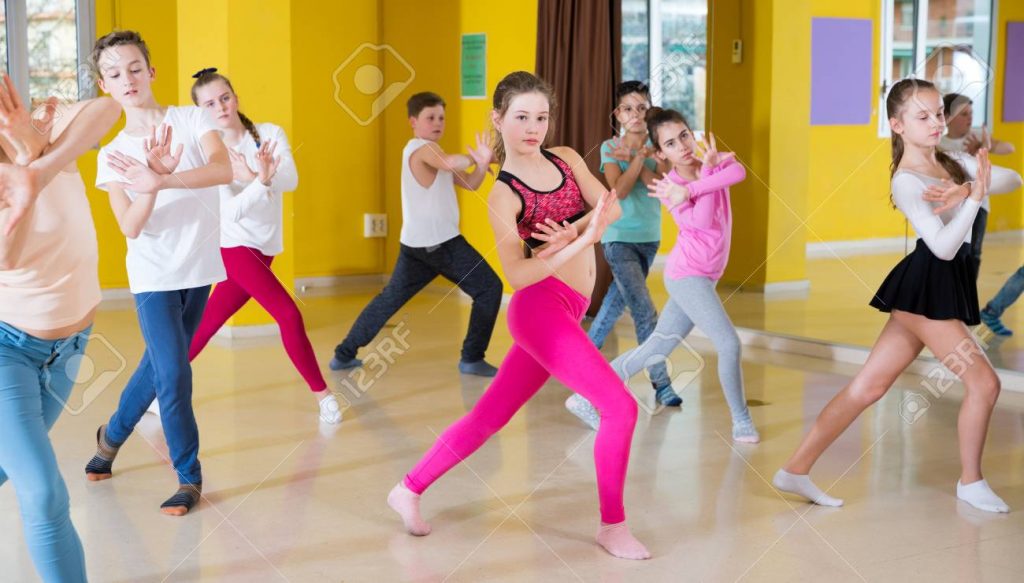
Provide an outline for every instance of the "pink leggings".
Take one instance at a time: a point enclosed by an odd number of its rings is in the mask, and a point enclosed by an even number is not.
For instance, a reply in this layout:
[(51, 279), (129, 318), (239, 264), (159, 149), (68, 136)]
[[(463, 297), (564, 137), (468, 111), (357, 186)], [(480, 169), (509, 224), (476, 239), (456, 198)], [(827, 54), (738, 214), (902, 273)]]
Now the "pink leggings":
[(292, 298), (270, 269), (273, 257), (264, 255), (256, 249), (245, 247), (221, 248), (228, 279), (216, 285), (208, 301), (202, 320), (192, 340), (189, 352), (190, 361), (196, 358), (216, 332), (252, 297), (277, 321), (286, 352), (312, 391), (317, 392), (325, 389), (327, 384), (321, 372), (305, 330), (302, 315)]
[(637, 417), (637, 405), (631, 394), (582, 329), (580, 322), (589, 303), (588, 299), (558, 279), (551, 277), (514, 293), (508, 311), (508, 326), (515, 342), (501, 364), (496, 377), (471, 411), (447, 429), (405, 478), (405, 484), (411, 491), (420, 494), (442, 475), (474, 452), (492, 435), (502, 428), (552, 375), (569, 388), (590, 400), (600, 412), (601, 422), (596, 437), (594, 452), (602, 522), (612, 524), (624, 521), (623, 491), (634, 427)]

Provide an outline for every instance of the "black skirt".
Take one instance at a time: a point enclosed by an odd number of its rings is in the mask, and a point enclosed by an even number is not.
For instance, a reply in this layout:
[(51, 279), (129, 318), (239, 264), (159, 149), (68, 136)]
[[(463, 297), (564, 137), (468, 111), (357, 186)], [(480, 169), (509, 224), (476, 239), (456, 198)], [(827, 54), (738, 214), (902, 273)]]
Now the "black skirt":
[(922, 240), (918, 239), (914, 250), (896, 265), (883, 282), (869, 304), (883, 312), (899, 310), (924, 316), (934, 320), (958, 319), (969, 325), (980, 324), (979, 306), (976, 283), (977, 268), (970, 255), (970, 245), (966, 243), (962, 245), (953, 259), (947, 261), (937, 258)]

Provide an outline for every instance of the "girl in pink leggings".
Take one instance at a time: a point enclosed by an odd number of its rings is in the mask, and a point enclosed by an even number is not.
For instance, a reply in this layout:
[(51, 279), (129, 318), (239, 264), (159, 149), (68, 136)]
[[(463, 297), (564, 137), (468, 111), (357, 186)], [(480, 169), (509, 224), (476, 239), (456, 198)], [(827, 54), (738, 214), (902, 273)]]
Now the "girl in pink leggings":
[(221, 252), (228, 278), (215, 287), (190, 346), (189, 359), (194, 360), (217, 331), (252, 297), (278, 322), (285, 351), (308, 385), (319, 405), (321, 420), (338, 424), (341, 420), (340, 407), (334, 395), (329, 391), (305, 331), (302, 315), (291, 296), (270, 269), (274, 256), (282, 252), (282, 194), (296, 188), (299, 179), (284, 130), (271, 123), (255, 124), (239, 111), (239, 101), (229, 80), (212, 67), (196, 73), (191, 95), (195, 104), (209, 111), (221, 129), (232, 160), (234, 175), (232, 184), (221, 187)]
[[(637, 407), (632, 396), (580, 327), (594, 283), (595, 259), (593, 248), (608, 225), (622, 214), (614, 194), (606, 191), (574, 150), (564, 147), (541, 149), (549, 128), (552, 93), (548, 84), (528, 72), (515, 72), (505, 77), (495, 88), (492, 118), (497, 134), (495, 153), (502, 169), (489, 197), (490, 217), (504, 274), (515, 291), (508, 310), (508, 326), (515, 341), (489, 388), (470, 412), (446, 430), (428, 452), (387, 497), (389, 506), (400, 514), (409, 533), (423, 537), (431, 531), (419, 512), (419, 496), (437, 479), (476, 450), (497, 431), (553, 376), (594, 403), (602, 417), (594, 449), (602, 524), (596, 541), (613, 556), (629, 559), (649, 559), (648, 550), (632, 536), (625, 522), (623, 491)], [(524, 254), (520, 239), (530, 249)], [(586, 213), (588, 203), (595, 210)]]

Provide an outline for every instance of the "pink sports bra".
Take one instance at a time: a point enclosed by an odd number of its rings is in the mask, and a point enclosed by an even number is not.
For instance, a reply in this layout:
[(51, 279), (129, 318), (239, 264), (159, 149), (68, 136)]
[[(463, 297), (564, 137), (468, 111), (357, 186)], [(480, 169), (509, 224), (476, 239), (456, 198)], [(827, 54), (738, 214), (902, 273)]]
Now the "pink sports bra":
[(546, 149), (540, 152), (557, 167), (562, 175), (562, 182), (556, 189), (549, 191), (539, 191), (530, 187), (514, 175), (503, 170), (498, 174), (497, 179), (507, 184), (519, 197), (522, 203), (522, 209), (517, 217), (518, 235), (531, 248), (538, 247), (545, 242), (533, 238), (532, 234), (535, 230), (534, 224), (542, 223), (549, 218), (559, 223), (565, 221), (574, 222), (585, 215), (586, 209), (579, 187), (572, 174), (570, 166), (563, 160)]

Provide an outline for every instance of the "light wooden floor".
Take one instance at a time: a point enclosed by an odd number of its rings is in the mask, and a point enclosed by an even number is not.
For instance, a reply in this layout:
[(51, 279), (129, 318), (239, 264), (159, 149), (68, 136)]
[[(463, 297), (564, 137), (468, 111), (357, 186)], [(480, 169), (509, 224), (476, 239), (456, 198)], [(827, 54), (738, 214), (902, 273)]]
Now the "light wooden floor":
[[(764, 440), (761, 445), (737, 447), (730, 443), (728, 413), (715, 375), (716, 358), (696, 342), (697, 356), (678, 350), (674, 361), (685, 403), (681, 410), (641, 415), (635, 438), (627, 490), (627, 509), (634, 532), (650, 546), (655, 558), (638, 564), (609, 558), (591, 542), (598, 520), (592, 456), (593, 436), (562, 409), (568, 391), (553, 381), (495, 438), (427, 492), (422, 506), (435, 531), (421, 540), (407, 536), (383, 502), (387, 492), (447, 425), (473, 406), (487, 382), (457, 375), (455, 366), (469, 307), (456, 297), (426, 292), (409, 304), (386, 333), (406, 338), (408, 345), (362, 380), (333, 374), (332, 385), (352, 403), (339, 430), (321, 432), (310, 397), (276, 339), (256, 341), (243, 348), (210, 347), (195, 363), (195, 407), (200, 426), (206, 501), (185, 519), (162, 516), (156, 508), (176, 487), (156, 419), (149, 415), (118, 456), (114, 480), (87, 483), (82, 468), (93, 452), (95, 427), (106, 420), (143, 349), (133, 312), (126, 310), (101, 311), (89, 350), (91, 379), (51, 434), (72, 497), (72, 516), (85, 545), (91, 580), (130, 583), (168, 581), (335, 581), (358, 582), (427, 581), (1021, 581), (1024, 555), (1024, 396), (1005, 394), (993, 418), (986, 455), (987, 479), (1016, 511), (1008, 515), (985, 514), (955, 501), (957, 390), (934, 400), (912, 424), (901, 418), (901, 405), (919, 382), (909, 377), (858, 421), (824, 457), (813, 475), (848, 503), (841, 509), (818, 508), (778, 495), (766, 481), (790, 453), (824, 404), (857, 370), (851, 366), (754, 350), (745, 351), (746, 390)], [(305, 298), (302, 305), (316, 350), (324, 360), (371, 295)], [(35, 576), (21, 537), (14, 491), (0, 487), (0, 515), (5, 516), (0, 581), (33, 581)], [(496, 363), (511, 343), (502, 314), (489, 355)], [(625, 331), (607, 346), (608, 357), (635, 344)], [(638, 377), (631, 386), (649, 404), (649, 391)], [(872, 310), (862, 306), (857, 312), (867, 320)], [(867, 301), (864, 289), (849, 292)]]

